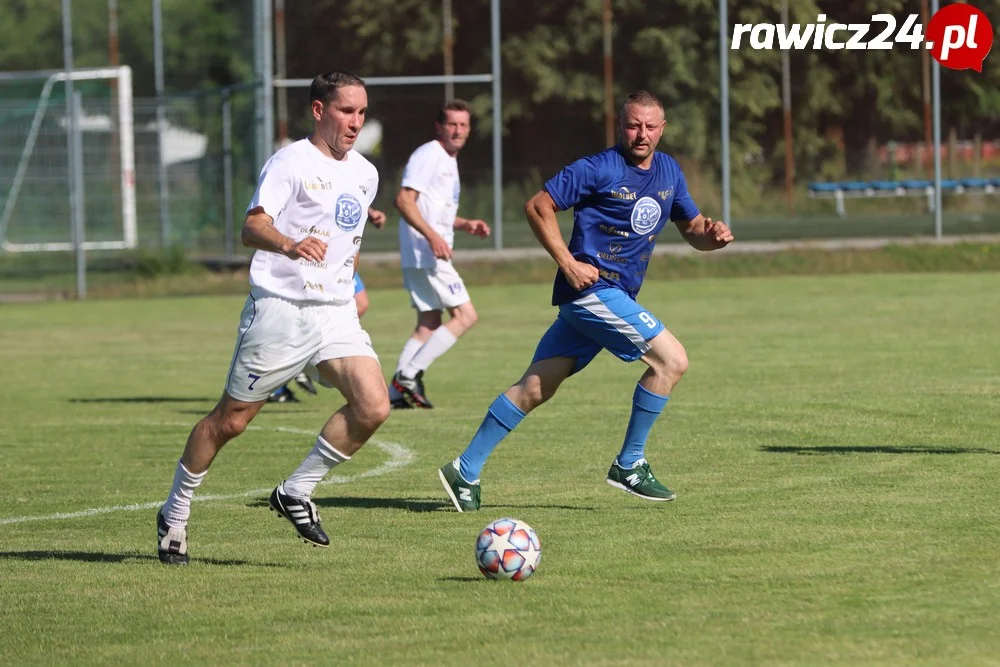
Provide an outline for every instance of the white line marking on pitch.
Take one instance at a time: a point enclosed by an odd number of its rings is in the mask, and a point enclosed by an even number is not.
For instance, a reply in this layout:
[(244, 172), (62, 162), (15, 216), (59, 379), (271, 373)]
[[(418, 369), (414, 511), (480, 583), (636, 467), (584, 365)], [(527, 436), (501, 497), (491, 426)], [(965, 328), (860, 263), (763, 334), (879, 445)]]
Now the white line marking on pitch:
[[(413, 452), (401, 444), (386, 441), (370, 440), (370, 444), (380, 449), (388, 455), (389, 459), (377, 467), (353, 476), (332, 475), (320, 483), (321, 485), (338, 484), (345, 484), (358, 479), (382, 475), (409, 465), (416, 458)], [(74, 512), (59, 513), (47, 515), (0, 518), (0, 525), (4, 525), (40, 521), (48, 521), (83, 518), (116, 512), (152, 510), (159, 507), (163, 501), (113, 506), (87, 509)], [(191, 502), (204, 502), (267, 495), (273, 489), (268, 487), (235, 494), (195, 496)], [(288, 427), (256, 427), (251, 425), (248, 430), (269, 431), (302, 435), (314, 435), (316, 432)], [(148, 425), (152, 426), (189, 428), (192, 424), (163, 423)]]

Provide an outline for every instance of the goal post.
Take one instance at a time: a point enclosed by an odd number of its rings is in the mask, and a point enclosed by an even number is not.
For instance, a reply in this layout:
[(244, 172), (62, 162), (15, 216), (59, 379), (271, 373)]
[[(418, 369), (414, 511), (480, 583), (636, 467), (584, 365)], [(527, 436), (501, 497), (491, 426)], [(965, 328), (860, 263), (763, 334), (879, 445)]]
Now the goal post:
[(75, 175), (65, 140), (71, 126), (64, 105), (51, 103), (58, 84), (67, 82), (108, 82), (114, 86), (96, 86), (85, 95), (80, 114), (79, 131), (84, 139), (83, 161), (85, 250), (111, 250), (136, 248), (137, 226), (135, 180), (135, 148), (131, 68), (125, 66), (65, 71), (0, 72), (0, 90), (41, 83), (41, 90), (30, 98), (24, 93), (4, 93), (0, 105), (0, 247), (8, 252), (72, 251), (68, 193), (70, 180)]

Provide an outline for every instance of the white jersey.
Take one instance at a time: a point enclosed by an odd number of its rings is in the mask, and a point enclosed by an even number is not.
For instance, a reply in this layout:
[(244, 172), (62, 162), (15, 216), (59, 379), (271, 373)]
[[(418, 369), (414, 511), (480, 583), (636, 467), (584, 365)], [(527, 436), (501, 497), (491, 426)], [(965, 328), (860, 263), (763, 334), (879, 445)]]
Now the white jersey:
[(278, 253), (258, 250), (254, 253), (250, 270), (250, 285), (268, 293), (294, 301), (345, 304), (353, 300), (354, 258), (359, 249), (370, 206), (375, 197), (378, 184), (378, 170), (363, 156), (354, 150), (348, 152), (345, 160), (339, 161), (325, 155), (306, 138), (278, 150), (265, 165), (247, 211), (260, 207), (273, 219), (278, 232), (298, 242), (311, 235), (328, 244), (324, 261), (316, 262), (302, 258), (294, 260)]
[[(410, 156), (403, 175), (402, 187), (418, 191), (417, 207), (425, 221), (453, 247), (454, 225), (457, 213), (461, 187), (458, 170), (457, 159), (446, 151), (438, 140), (433, 140), (418, 147)], [(436, 259), (426, 238), (401, 218), (399, 225), (401, 268), (432, 268), (436, 266)]]

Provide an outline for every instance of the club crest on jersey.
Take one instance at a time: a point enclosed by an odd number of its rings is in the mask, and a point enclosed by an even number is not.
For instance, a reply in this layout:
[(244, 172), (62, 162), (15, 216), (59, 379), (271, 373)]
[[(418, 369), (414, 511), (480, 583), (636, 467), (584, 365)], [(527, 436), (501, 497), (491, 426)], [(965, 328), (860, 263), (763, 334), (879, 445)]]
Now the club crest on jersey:
[(611, 197), (615, 199), (628, 200), (636, 200), (637, 196), (637, 192), (631, 192), (626, 186), (622, 186), (611, 190), (610, 193)]
[(345, 193), (340, 196), (336, 203), (336, 209), (335, 220), (337, 225), (341, 230), (348, 231), (353, 231), (359, 224), (362, 217), (362, 207), (359, 201), (351, 194)]
[(658, 190), (657, 194), (661, 200), (666, 200), (672, 196), (675, 188), (671, 187), (665, 190), (659, 191)]
[(661, 217), (661, 209), (659, 204), (651, 197), (643, 197), (636, 202), (631, 214), (631, 225), (633, 230), (637, 233), (641, 235), (647, 234), (655, 229)]

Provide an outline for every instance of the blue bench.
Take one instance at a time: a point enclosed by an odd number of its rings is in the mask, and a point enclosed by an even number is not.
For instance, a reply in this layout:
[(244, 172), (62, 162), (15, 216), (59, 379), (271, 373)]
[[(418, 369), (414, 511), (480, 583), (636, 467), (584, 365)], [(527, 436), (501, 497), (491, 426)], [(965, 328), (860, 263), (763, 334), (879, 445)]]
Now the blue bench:
[[(808, 184), (809, 197), (835, 199), (837, 214), (842, 217), (846, 215), (845, 200), (849, 198), (866, 198), (920, 196), (926, 197), (929, 212), (933, 212), (934, 198), (933, 180), (904, 180), (900, 181), (855, 181), (833, 182), (813, 182)], [(945, 179), (941, 181), (942, 194), (946, 193), (959, 195), (969, 193), (993, 194), (1000, 191), (1000, 177), (986, 178)]]

